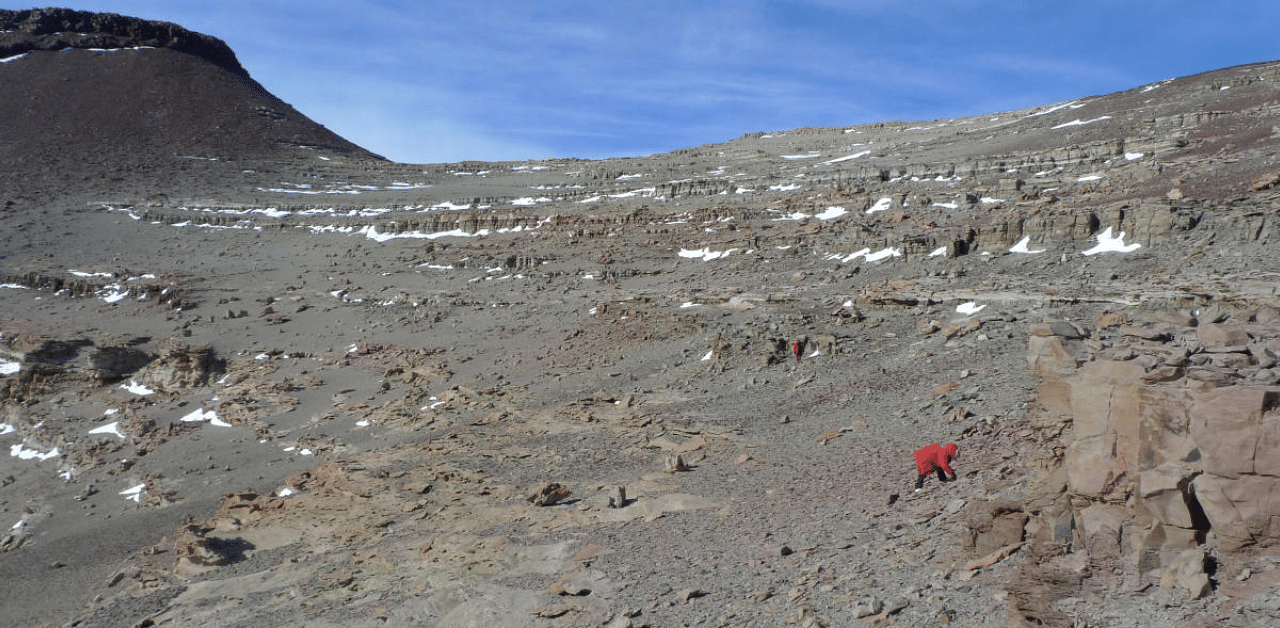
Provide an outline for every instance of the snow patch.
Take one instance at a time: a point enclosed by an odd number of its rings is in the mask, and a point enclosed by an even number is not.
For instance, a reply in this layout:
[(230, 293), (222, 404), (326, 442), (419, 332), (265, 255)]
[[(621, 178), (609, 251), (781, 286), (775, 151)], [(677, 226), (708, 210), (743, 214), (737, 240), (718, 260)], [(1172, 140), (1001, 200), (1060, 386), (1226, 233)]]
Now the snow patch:
[(837, 158), (823, 162), (819, 165), (827, 165), (839, 163), (859, 158), (870, 154), (871, 150), (867, 150), (855, 154)]
[(710, 261), (726, 257), (739, 249), (733, 248), (719, 252), (713, 251), (707, 248), (696, 250), (681, 249), (678, 254), (681, 258), (700, 259), (704, 261)]
[(1015, 253), (1034, 254), (1044, 252), (1044, 249), (1031, 250), (1028, 248), (1030, 237), (1026, 236), (1011, 248), (1009, 250), (1010, 253)]
[(844, 207), (832, 206), (814, 216), (820, 220), (832, 220), (838, 218), (847, 214), (848, 212)]
[(21, 444), (13, 444), (10, 449), (11, 456), (24, 460), (37, 460), (42, 461), (57, 457), (61, 455), (59, 449), (55, 447), (54, 449), (48, 452), (43, 452), (33, 449), (27, 449)]
[(128, 437), (120, 430), (118, 421), (117, 421), (89, 430), (88, 434), (108, 434), (117, 436), (119, 438), (124, 439)]
[(1050, 128), (1054, 130), (1072, 126), (1080, 126), (1110, 119), (1110, 116), (1103, 116), (1089, 120), (1082, 120), (1078, 119), (1052, 127)]
[(1106, 252), (1117, 252), (1124, 253), (1131, 252), (1141, 247), (1139, 243), (1124, 244), (1123, 240), (1125, 236), (1125, 232), (1120, 232), (1118, 236), (1112, 238), (1112, 230), (1109, 226), (1105, 231), (1097, 236), (1098, 244), (1094, 247), (1081, 253), (1086, 256)]
[(146, 490), (146, 484), (142, 483), (119, 492), (120, 495), (125, 497), (125, 499), (140, 503), (141, 494)]
[(130, 380), (129, 384), (122, 384), (121, 388), (136, 395), (145, 396), (150, 395), (155, 393), (155, 390), (149, 388), (144, 385), (138, 383), (134, 380)]
[(869, 214), (887, 210), (891, 207), (893, 200), (888, 197), (881, 198), (870, 208), (865, 212)]

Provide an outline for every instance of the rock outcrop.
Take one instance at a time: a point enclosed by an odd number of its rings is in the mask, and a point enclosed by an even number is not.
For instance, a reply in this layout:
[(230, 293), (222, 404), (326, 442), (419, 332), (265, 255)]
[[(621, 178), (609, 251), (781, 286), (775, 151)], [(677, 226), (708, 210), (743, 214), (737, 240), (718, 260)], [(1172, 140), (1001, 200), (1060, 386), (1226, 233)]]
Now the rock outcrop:
[[(1086, 578), (1134, 587), (1155, 583), (1195, 599), (1207, 595), (1218, 578), (1233, 577), (1244, 569), (1245, 551), (1276, 545), (1280, 535), (1280, 389), (1275, 368), (1280, 350), (1280, 328), (1271, 309), (1231, 312), (1208, 307), (1189, 314), (1157, 314), (1128, 325), (1106, 316), (1096, 330), (1063, 321), (1030, 326), (1029, 365), (1041, 378), (1036, 419), (1044, 447), (1041, 469), (1022, 507), (992, 509), (970, 522), (966, 545), (983, 549), (1025, 535), (1040, 560), (1028, 560), (1012, 589), (1016, 619), (1059, 625), (1065, 617), (1052, 610), (1053, 600), (1076, 594)], [(1009, 511), (1025, 517), (1028, 525), (981, 546), (978, 542), (1011, 521)]]
[(0, 59), (40, 50), (58, 51), (70, 48), (81, 49), (168, 48), (205, 59), (234, 74), (247, 78), (249, 74), (240, 64), (232, 49), (216, 37), (194, 32), (172, 23), (146, 20), (109, 13), (100, 13), (62, 8), (45, 8), (25, 10), (0, 10), (0, 31), (6, 34), (0, 41)]
[(67, 374), (82, 376), (106, 382), (115, 382), (141, 369), (151, 361), (152, 356), (138, 346), (150, 340), (145, 338), (103, 337), (96, 341), (85, 338), (60, 339), (38, 334), (6, 336), (0, 342), (0, 357), (15, 361), (31, 372), (44, 375)]
[(211, 375), (225, 369), (225, 361), (219, 358), (210, 346), (190, 346), (172, 339), (165, 342), (158, 357), (149, 363), (138, 374), (138, 381), (152, 387), (169, 391), (207, 385), (210, 380)]

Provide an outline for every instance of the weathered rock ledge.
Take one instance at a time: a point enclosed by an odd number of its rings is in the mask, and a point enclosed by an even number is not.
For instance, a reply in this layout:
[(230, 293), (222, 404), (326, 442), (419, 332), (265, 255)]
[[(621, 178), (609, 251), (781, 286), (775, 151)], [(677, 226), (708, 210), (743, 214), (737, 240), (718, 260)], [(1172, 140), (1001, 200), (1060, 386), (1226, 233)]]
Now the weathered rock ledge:
[(99, 13), (61, 8), (46, 8), (25, 10), (0, 10), (0, 51), (0, 59), (40, 50), (58, 51), (68, 48), (93, 49), (118, 49), (136, 47), (168, 48), (203, 58), (237, 75), (247, 78), (249, 74), (240, 64), (233, 50), (221, 39), (191, 31), (172, 23), (146, 20), (109, 13)]
[[(1249, 579), (1256, 550), (1275, 546), (1280, 539), (1280, 404), (1280, 313), (1272, 307), (1233, 312), (1212, 306), (1186, 314), (1156, 314), (1131, 323), (1126, 316), (1103, 314), (1093, 330), (1068, 322), (1034, 324), (1030, 328), (1029, 363), (1041, 380), (1035, 424), (1040, 433), (1041, 466), (1022, 503), (981, 504), (972, 509), (965, 544), (978, 554), (1025, 540), (1031, 554), (1010, 586), (1012, 620), (1015, 625), (1070, 625), (1055, 602), (1091, 589), (1136, 591), (1158, 584), (1170, 598), (1197, 599), (1218, 590), (1232, 598), (1245, 595), (1225, 584)], [(1275, 576), (1269, 571), (1254, 578)]]

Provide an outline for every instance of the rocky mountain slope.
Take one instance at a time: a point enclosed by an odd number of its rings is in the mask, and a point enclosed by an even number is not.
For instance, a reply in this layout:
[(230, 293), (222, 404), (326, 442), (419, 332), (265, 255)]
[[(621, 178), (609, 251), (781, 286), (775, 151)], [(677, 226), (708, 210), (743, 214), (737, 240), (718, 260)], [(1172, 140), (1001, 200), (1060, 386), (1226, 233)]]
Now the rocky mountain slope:
[[(175, 121), (151, 136), (107, 115), (92, 126), (99, 157), (50, 159), (34, 176), (25, 156), (53, 150), (35, 133), (6, 145), (3, 246), (0, 246), (0, 617), (7, 626), (857, 626), (866, 625), (1273, 626), (1279, 555), (1272, 435), (1280, 345), (1273, 236), (1278, 207), (1280, 63), (1262, 63), (1136, 87), (1130, 91), (974, 118), (755, 133), (724, 143), (631, 159), (394, 165), (336, 138), (246, 81), (226, 48), (171, 26), (75, 13), (4, 13), (0, 77), (55, 86), (65, 77), (104, 91), (117, 71), (143, 89), (109, 92), (115, 112), (174, 120), (163, 104), (187, 97), (189, 85), (210, 85)], [(915, 449), (933, 442), (957, 442), (959, 481), (913, 491)], [(118, 51), (56, 51), (82, 35)], [(22, 97), (0, 97), (1, 116), (33, 109)], [(123, 176), (115, 157), (146, 155), (145, 167)], [(53, 107), (37, 119), (74, 120)]]
[(156, 196), (197, 183), (204, 169), (190, 163), (234, 157), (267, 157), (284, 161), (303, 152), (336, 152), (374, 158), (371, 154), (313, 122), (255, 82), (223, 41), (170, 24), (66, 9), (39, 9), (18, 11), (0, 10), (0, 76), (7, 96), (0, 100), (0, 168), (7, 174), (1, 204), (72, 191), (90, 191), (132, 186)]

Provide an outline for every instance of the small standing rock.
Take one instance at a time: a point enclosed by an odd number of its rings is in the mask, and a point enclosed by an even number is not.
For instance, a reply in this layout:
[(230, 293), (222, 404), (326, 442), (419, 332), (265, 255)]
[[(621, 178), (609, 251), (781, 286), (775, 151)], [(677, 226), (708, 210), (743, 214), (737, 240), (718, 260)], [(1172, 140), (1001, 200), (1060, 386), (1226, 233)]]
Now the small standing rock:
[(671, 454), (666, 459), (666, 471), (670, 473), (681, 472), (685, 472), (691, 470), (680, 454)]
[(624, 486), (618, 486), (611, 489), (608, 499), (608, 508), (624, 508), (627, 504), (626, 490)]

